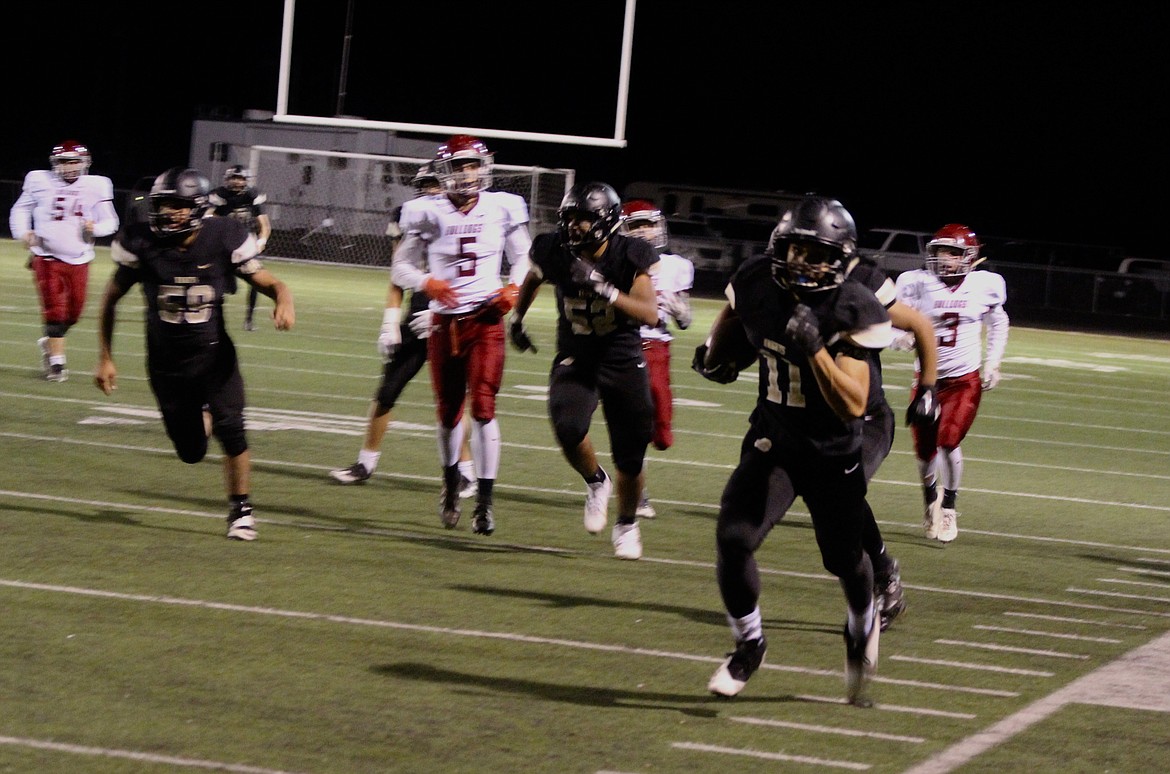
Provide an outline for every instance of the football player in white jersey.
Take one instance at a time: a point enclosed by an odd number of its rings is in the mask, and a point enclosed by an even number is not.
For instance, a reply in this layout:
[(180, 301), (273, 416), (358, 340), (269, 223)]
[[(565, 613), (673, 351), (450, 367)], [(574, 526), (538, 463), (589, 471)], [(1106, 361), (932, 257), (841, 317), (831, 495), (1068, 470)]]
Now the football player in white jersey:
[[(670, 343), (674, 339), (668, 326), (671, 321), (681, 330), (687, 329), (693, 319), (689, 296), (694, 281), (694, 265), (686, 258), (668, 251), (669, 234), (665, 215), (651, 202), (642, 198), (623, 202), (620, 232), (650, 243), (659, 253), (658, 270), (650, 275), (655, 292), (659, 319), (656, 325), (643, 325), (640, 330), (643, 355), (647, 365), (654, 410), (654, 426), (652, 443), (657, 450), (665, 451), (673, 445), (672, 419), (673, 403), (670, 375)], [(656, 512), (644, 487), (641, 495), (636, 516), (643, 518), (655, 518)]]
[[(973, 423), (984, 391), (992, 390), (1000, 382), (1000, 366), (1008, 339), (1009, 319), (1003, 307), (1007, 290), (1002, 275), (986, 270), (973, 270), (982, 261), (978, 236), (965, 225), (952, 223), (941, 227), (927, 245), (926, 268), (903, 273), (896, 280), (898, 300), (924, 313), (933, 323), (938, 353), (937, 397), (942, 412), (936, 428), (912, 426), (918, 466), (924, 488), (925, 510), (923, 526), (926, 537), (946, 543), (954, 540), (958, 534), (955, 504), (964, 468), (960, 444)], [(937, 492), (940, 480), (944, 491)]]
[(86, 174), (92, 161), (88, 147), (74, 140), (66, 140), (53, 148), (50, 155), (51, 170), (33, 170), (26, 175), (21, 195), (11, 209), (9, 218), (10, 232), (14, 238), (23, 242), (30, 252), (29, 267), (34, 273), (41, 305), (44, 334), (38, 341), (44, 377), (50, 381), (61, 382), (67, 379), (65, 335), (80, 317), (86, 300), (89, 266), (94, 257), (94, 239), (114, 234), (120, 224), (113, 202), (113, 188), (109, 177)]
[[(403, 238), (392, 260), (391, 281), (400, 287), (425, 292), (431, 299), (432, 324), (427, 354), (437, 411), (437, 435), (444, 481), (439, 506), (440, 519), (447, 528), (454, 528), (460, 519), (458, 462), (464, 434), (461, 419), (466, 398), (470, 396), (472, 447), (479, 482), (472, 529), (475, 534), (491, 535), (494, 530), (493, 489), (499, 466), (501, 442), (494, 402), (502, 381), (505, 354), (503, 317), (514, 307), (518, 286), (528, 273), (530, 243), (528, 206), (521, 196), (491, 190), (493, 155), (479, 139), (457, 134), (439, 146), (432, 167), (445, 193), (413, 200), (404, 205), (399, 224)], [(504, 255), (509, 261), (508, 284), (501, 283)]]

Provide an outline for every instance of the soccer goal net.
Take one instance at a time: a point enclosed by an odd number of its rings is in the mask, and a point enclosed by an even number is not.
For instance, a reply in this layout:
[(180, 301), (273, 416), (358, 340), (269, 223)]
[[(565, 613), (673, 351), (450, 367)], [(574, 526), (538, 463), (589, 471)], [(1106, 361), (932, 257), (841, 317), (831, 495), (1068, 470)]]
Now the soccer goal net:
[[(390, 266), (392, 239), (387, 229), (396, 218), (396, 208), (415, 194), (411, 181), (420, 166), (431, 159), (258, 145), (232, 147), (225, 161), (215, 163), (209, 171), (216, 186), (229, 165), (243, 163), (253, 172), (253, 186), (268, 197), (264, 209), (273, 226), (266, 253), (272, 256), (319, 262), (377, 266)], [(574, 181), (574, 170), (497, 164), (493, 166), (493, 189), (521, 195), (528, 203), (532, 235), (555, 229), (557, 208)]]

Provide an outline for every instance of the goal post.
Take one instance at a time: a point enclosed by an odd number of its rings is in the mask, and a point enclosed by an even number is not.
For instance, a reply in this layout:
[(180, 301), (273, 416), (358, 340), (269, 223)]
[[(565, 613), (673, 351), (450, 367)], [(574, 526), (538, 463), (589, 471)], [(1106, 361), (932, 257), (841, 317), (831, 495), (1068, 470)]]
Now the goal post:
[[(416, 195), (411, 182), (419, 167), (432, 159), (266, 145), (231, 146), (223, 161), (214, 163), (210, 173), (217, 182), (230, 164), (245, 164), (252, 172), (254, 186), (268, 198), (264, 206), (273, 228), (265, 254), (277, 257), (318, 262), (373, 266), (389, 266), (393, 241), (388, 231), (398, 206)], [(573, 169), (493, 164), (493, 189), (520, 195), (528, 203), (532, 235), (554, 230), (558, 206), (576, 178)]]

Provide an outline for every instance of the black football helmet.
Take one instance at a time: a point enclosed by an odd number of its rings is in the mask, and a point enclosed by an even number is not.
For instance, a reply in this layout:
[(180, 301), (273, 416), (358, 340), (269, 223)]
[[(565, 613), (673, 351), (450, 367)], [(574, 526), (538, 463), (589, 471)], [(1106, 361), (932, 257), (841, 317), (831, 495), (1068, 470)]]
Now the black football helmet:
[[(157, 177), (152, 185), (149, 197), (148, 217), (152, 231), (161, 236), (175, 236), (188, 234), (198, 229), (210, 206), (209, 197), (210, 190), (209, 181), (197, 170), (180, 167), (173, 167)], [(173, 210), (189, 210), (188, 214), (180, 219)], [(165, 206), (170, 211), (165, 214), (160, 210)]]
[(421, 164), (411, 180), (411, 185), (415, 188), (416, 196), (422, 196), (427, 194), (429, 189), (442, 188), (443, 185), (433, 168), (430, 162)]
[[(786, 212), (772, 232), (766, 253), (771, 257), (774, 280), (781, 286), (797, 294), (819, 292), (832, 289), (842, 284), (857, 256), (857, 231), (853, 217), (838, 200), (809, 194)], [(790, 260), (789, 247), (793, 244), (803, 245), (797, 260)]]
[[(593, 250), (609, 239), (620, 227), (622, 214), (621, 201), (615, 189), (606, 183), (591, 182), (576, 185), (565, 195), (558, 209), (558, 229), (565, 244), (574, 252), (584, 249)], [(574, 226), (574, 222), (587, 220), (591, 223), (586, 232)]]

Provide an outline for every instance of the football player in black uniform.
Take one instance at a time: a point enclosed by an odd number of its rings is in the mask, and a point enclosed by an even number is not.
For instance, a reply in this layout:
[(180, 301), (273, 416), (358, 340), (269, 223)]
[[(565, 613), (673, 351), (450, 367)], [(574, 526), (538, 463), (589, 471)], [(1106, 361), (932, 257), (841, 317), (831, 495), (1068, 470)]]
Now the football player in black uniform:
[[(848, 279), (866, 286), (888, 310), (893, 327), (915, 333), (915, 347), (921, 365), (917, 388), (906, 414), (906, 424), (923, 428), (938, 424), (940, 413), (935, 391), (938, 355), (932, 323), (927, 317), (908, 305), (897, 301), (895, 284), (872, 259), (857, 257), (849, 270)], [(869, 398), (863, 425), (863, 466), (867, 483), (871, 480), (892, 447), (895, 425), (894, 413), (885, 396), (879, 351), (872, 351), (869, 356), (871, 365)], [(863, 543), (874, 567), (876, 599), (880, 616), (881, 631), (885, 631), (906, 606), (898, 560), (888, 554), (876, 520), (867, 502), (868, 513), (863, 533)]]
[(693, 366), (704, 377), (721, 382), (733, 381), (742, 367), (759, 360), (759, 397), (741, 448), (741, 458), (724, 489), (717, 524), (717, 579), (736, 647), (711, 678), (707, 689), (726, 698), (738, 694), (763, 661), (766, 645), (759, 603), (761, 585), (754, 553), (799, 495), (808, 507), (825, 569), (840, 579), (848, 609), (845, 629), (847, 697), (851, 703), (866, 704), (864, 689), (876, 667), (880, 624), (875, 603), (873, 566), (861, 543), (866, 513), (866, 481), (862, 464), (862, 421), (869, 397), (870, 352), (886, 346), (892, 337), (889, 316), (874, 294), (857, 282), (844, 282), (849, 262), (856, 251), (856, 230), (851, 216), (838, 201), (808, 195), (784, 214), (773, 232), (765, 255), (752, 257), (735, 272), (726, 290), (729, 303), (717, 316), (707, 341), (696, 350)]
[(112, 354), (116, 304), (137, 283), (141, 283), (146, 305), (147, 371), (168, 434), (181, 460), (192, 465), (204, 459), (212, 433), (223, 447), (225, 485), (230, 502), (227, 537), (248, 542), (256, 537), (253, 508), (249, 500), (251, 466), (244, 424), (245, 394), (234, 345), (226, 331), (222, 308), (225, 294), (233, 290), (237, 276), (275, 301), (274, 323), (277, 330), (289, 330), (296, 320), (292, 292), (257, 260), (256, 238), (239, 222), (229, 218), (203, 218), (209, 206), (209, 183), (197, 170), (175, 167), (157, 177), (149, 194), (148, 222), (130, 224), (114, 238), (111, 253), (117, 267), (104, 292), (99, 321), (99, 355), (95, 375), (96, 386), (109, 396), (117, 387), (117, 371)]
[(617, 558), (637, 560), (643, 553), (636, 513), (644, 480), (643, 461), (652, 434), (653, 410), (641, 345), (640, 326), (657, 324), (657, 303), (650, 273), (660, 258), (650, 243), (616, 233), (621, 220), (621, 202), (615, 190), (605, 183), (593, 182), (574, 186), (563, 199), (558, 212), (558, 231), (537, 236), (531, 250), (531, 268), (519, 291), (516, 307), (509, 321), (509, 338), (519, 350), (535, 349), (522, 321), (543, 281), (555, 286), (558, 311), (557, 350), (550, 373), (548, 408), (555, 436), (570, 464), (588, 485), (583, 524), (592, 535), (604, 530), (612, 481), (598, 462), (588, 429), (600, 399), (610, 437), (616, 474), (619, 514), (611, 535)]
[[(251, 186), (252, 176), (250, 170), (241, 165), (232, 165), (224, 172), (223, 185), (210, 192), (211, 215), (230, 217), (241, 221), (256, 237), (258, 253), (263, 253), (271, 233), (270, 220), (263, 207), (267, 200), (267, 196)], [(258, 298), (258, 292), (255, 287), (250, 287), (246, 306), (244, 327), (247, 332), (255, 329), (253, 317)]]

